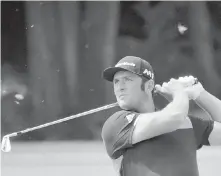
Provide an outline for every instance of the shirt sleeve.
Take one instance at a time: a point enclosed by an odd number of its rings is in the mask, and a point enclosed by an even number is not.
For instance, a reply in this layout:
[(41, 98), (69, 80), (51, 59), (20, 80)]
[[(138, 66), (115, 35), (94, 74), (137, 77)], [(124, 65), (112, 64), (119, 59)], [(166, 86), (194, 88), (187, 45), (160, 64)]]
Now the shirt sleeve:
[(205, 118), (207, 117), (199, 117), (201, 118), (194, 116), (189, 116), (191, 120), (193, 127), (193, 129), (194, 131), (197, 144), (197, 149), (199, 149), (204, 145), (210, 145), (209, 140), (208, 141), (209, 136), (213, 129), (214, 124), (214, 120), (213, 122), (209, 117)]
[(132, 135), (135, 125), (134, 127), (134, 122), (138, 115), (137, 113), (126, 111), (119, 111), (110, 117), (105, 123), (102, 129), (102, 138), (104, 142), (108, 155), (113, 159), (115, 159), (121, 156), (126, 149), (132, 147)]

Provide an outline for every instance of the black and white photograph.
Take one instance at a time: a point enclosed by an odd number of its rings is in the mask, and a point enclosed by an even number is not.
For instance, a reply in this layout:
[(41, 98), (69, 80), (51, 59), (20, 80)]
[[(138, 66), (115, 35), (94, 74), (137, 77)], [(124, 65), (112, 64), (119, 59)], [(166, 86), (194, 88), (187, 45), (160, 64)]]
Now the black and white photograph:
[(45, 1), (11, 1), (3, 0), (1, 4), (1, 109), (1, 176), (8, 176), (221, 176), (221, 171), (221, 1), (145, 1), (141, 0), (129, 1)]

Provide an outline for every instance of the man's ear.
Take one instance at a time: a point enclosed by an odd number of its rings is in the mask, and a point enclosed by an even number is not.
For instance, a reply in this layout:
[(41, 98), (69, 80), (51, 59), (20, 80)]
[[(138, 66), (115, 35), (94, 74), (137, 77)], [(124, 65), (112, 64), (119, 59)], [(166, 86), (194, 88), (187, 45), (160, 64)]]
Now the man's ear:
[(152, 91), (154, 88), (154, 80), (151, 79), (147, 81), (145, 87), (146, 91)]

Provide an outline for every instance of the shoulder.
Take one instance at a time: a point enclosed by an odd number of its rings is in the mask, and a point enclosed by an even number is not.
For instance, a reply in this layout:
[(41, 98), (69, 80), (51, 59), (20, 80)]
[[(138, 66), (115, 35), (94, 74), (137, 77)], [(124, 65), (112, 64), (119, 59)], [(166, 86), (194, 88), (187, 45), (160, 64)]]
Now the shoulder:
[(120, 128), (126, 124), (131, 122), (135, 118), (138, 113), (131, 111), (122, 110), (118, 111), (111, 115), (105, 122), (102, 128), (102, 134), (108, 131), (109, 131), (109, 132), (114, 130)]
[(129, 115), (133, 115), (133, 114), (135, 115), (136, 113), (132, 111), (131, 111), (122, 110), (118, 111), (111, 115), (105, 122), (103, 127), (105, 127), (105, 126), (113, 124), (113, 123), (116, 124), (115, 122), (118, 121), (120, 121), (124, 119)]
[(131, 111), (121, 110), (119, 111), (118, 111), (111, 115), (107, 120), (107, 121), (116, 120), (123, 118), (124, 118), (128, 115), (132, 114), (136, 114), (138, 113)]

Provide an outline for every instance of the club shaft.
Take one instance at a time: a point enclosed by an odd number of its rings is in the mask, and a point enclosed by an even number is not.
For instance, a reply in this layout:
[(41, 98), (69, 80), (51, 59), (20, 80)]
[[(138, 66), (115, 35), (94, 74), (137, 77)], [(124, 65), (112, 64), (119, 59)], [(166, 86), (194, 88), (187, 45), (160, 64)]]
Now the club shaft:
[(57, 120), (50, 122), (37, 126), (30, 128), (28, 128), (24, 130), (17, 132), (12, 133), (7, 135), (9, 137), (11, 137), (26, 133), (32, 131), (43, 128), (56, 124), (73, 119), (83, 116), (91, 114), (97, 112), (108, 109), (118, 106), (118, 103), (114, 103), (110, 104), (97, 108), (87, 111), (74, 115), (67, 117)]

